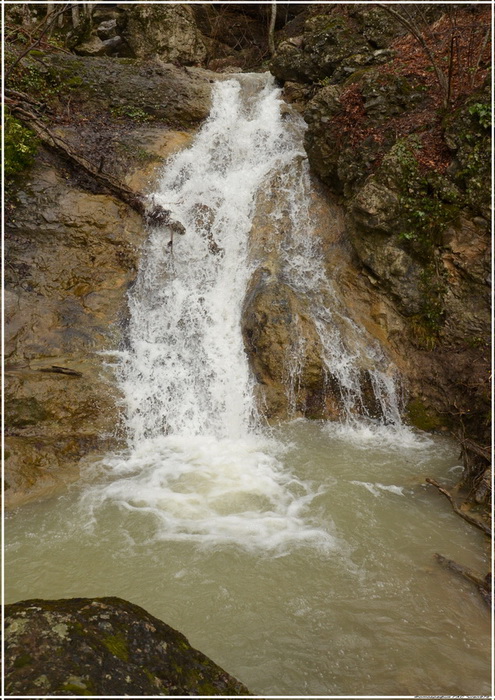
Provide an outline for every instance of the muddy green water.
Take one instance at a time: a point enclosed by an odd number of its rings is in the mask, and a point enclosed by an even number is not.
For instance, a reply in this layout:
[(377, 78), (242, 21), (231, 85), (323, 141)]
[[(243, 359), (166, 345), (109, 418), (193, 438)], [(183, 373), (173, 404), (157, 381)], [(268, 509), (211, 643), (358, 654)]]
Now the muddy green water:
[(312, 539), (265, 551), (260, 543), (248, 550), (235, 542), (167, 539), (162, 527), (157, 538), (155, 514), (119, 507), (111, 500), (90, 514), (78, 501), (87, 484), (80, 484), (61, 497), (24, 507), (6, 516), (6, 602), (36, 597), (119, 596), (138, 604), (184, 633), (192, 644), (246, 684), (256, 695), (403, 695), (426, 694), (477, 695), (490, 693), (490, 616), (474, 588), (437, 564), (432, 555), (437, 551), (484, 574), (488, 568), (488, 550), (482, 534), (459, 518), (440, 494), (423, 483), (426, 475), (453, 485), (460, 470), (456, 447), (447, 439), (406, 436), (402, 443), (396, 435), (346, 431), (320, 423), (296, 422), (277, 428), (275, 437), (287, 446), (281, 462), (296, 476), (315, 485), (318, 493), (308, 505), (308, 519), (328, 535), (326, 544)]

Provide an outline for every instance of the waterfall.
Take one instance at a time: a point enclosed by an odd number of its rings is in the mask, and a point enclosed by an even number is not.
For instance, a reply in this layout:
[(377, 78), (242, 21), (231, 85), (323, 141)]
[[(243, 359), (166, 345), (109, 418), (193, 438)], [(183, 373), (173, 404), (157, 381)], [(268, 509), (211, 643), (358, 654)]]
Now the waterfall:
[[(370, 372), (372, 388), (388, 422), (400, 421), (394, 384), (380, 368), (384, 361), (378, 345), (344, 315), (324, 268), (317, 238), (310, 235), (311, 227), (309, 174), (302, 145), (304, 122), (294, 114), (290, 120), (282, 119), (280, 93), (269, 76), (251, 74), (216, 83), (211, 114), (192, 146), (176, 155), (167, 164), (152, 200), (171, 212), (171, 219), (181, 225), (186, 235), (175, 234), (169, 225), (153, 230), (130, 302), (131, 319), (129, 333), (131, 348), (120, 370), (127, 406), (128, 433), (135, 446), (144, 439), (164, 433), (239, 438), (249, 434), (258, 421), (250, 373), (240, 331), (242, 307), (246, 290), (256, 262), (249, 259), (249, 237), (258, 193), (276, 173), (279, 196), (278, 210), (271, 212), (274, 220), (285, 218), (280, 238), (280, 278), (308, 303), (321, 343), (326, 367), (340, 389), (344, 416), (349, 421), (356, 412), (363, 413), (361, 378), (363, 365)], [(296, 338), (287, 361), (287, 390), (290, 394), (298, 380), (303, 339)]]
[[(304, 128), (301, 117), (282, 115), (280, 93), (270, 76), (249, 74), (221, 81), (214, 86), (212, 112), (190, 147), (168, 160), (151, 201), (170, 212), (170, 223), (152, 227), (135, 285), (129, 297), (130, 317), (127, 349), (122, 352), (118, 375), (125, 401), (129, 452), (107, 460), (113, 476), (111, 483), (92, 491), (93, 505), (110, 500), (129, 510), (153, 515), (157, 537), (201, 543), (240, 543), (245, 547), (277, 549), (291, 542), (317, 542), (319, 546), (334, 546), (332, 537), (306, 517), (307, 507), (319, 491), (311, 484), (302, 482), (286, 471), (280, 458), (283, 447), (263, 435), (241, 331), (241, 316), (247, 288), (259, 260), (251, 255), (249, 241), (257, 199), (275, 176), (282, 200), (272, 218), (284, 220), (284, 234), (279, 237), (280, 278), (296, 293), (305, 297), (319, 336), (327, 371), (340, 386), (344, 416), (350, 421), (362, 401), (359, 376), (365, 364), (387, 420), (399, 420), (394, 386), (377, 347), (345, 314), (324, 271), (316, 239), (310, 233), (309, 174), (302, 145)], [(286, 367), (289, 404), (296, 390), (304, 339), (295, 340)]]
[(171, 217), (185, 228), (186, 235), (172, 234), (168, 226), (152, 232), (143, 265), (130, 301), (131, 319), (129, 334), (132, 347), (121, 370), (122, 383), (128, 402), (128, 427), (131, 439), (137, 444), (144, 438), (167, 432), (180, 435), (212, 434), (217, 437), (238, 438), (245, 436), (256, 421), (256, 410), (252, 396), (252, 382), (240, 330), (243, 299), (252, 270), (248, 260), (248, 237), (257, 192), (269, 173), (294, 158), (294, 145), (287, 140), (280, 120), (278, 95), (264, 76), (250, 75), (217, 84), (211, 114), (192, 146), (169, 161), (153, 197), (155, 202), (171, 212)]

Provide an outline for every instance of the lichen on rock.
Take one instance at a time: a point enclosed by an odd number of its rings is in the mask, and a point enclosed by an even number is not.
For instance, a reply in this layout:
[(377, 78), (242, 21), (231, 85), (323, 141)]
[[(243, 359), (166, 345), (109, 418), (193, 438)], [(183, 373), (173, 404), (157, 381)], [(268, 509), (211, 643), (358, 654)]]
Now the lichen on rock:
[(191, 647), (185, 636), (173, 629), (138, 606), (119, 598), (79, 598), (60, 600), (30, 600), (7, 605), (5, 609), (5, 688), (7, 696), (15, 695), (94, 696), (205, 696), (213, 695), (250, 696), (248, 689), (203, 654)]

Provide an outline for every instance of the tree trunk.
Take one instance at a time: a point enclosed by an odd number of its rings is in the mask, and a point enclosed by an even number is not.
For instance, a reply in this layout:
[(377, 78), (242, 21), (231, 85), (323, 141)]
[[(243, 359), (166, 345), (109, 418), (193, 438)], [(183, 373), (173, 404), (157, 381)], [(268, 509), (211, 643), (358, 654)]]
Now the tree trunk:
[(54, 13), (56, 9), (56, 5), (53, 1), (49, 1), (47, 4), (46, 18), (47, 34), (49, 36), (51, 36), (53, 30), (54, 24), (51, 20)]
[(269, 28), (268, 35), (268, 44), (270, 55), (273, 55), (275, 51), (274, 34), (276, 20), (277, 14), (277, 2), (272, 0), (271, 7), (271, 11)]
[(72, 21), (73, 28), (76, 29), (78, 26), (80, 22), (80, 14), (79, 5), (74, 3), (71, 7)]

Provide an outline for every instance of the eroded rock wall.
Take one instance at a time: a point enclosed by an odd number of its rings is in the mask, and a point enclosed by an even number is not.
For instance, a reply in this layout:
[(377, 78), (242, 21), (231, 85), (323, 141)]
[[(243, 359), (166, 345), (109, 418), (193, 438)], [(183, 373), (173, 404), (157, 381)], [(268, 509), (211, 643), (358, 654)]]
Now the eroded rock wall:
[[(9, 507), (52, 492), (68, 481), (77, 478), (82, 465), (123, 444), (120, 398), (112, 368), (116, 354), (125, 342), (127, 292), (135, 277), (146, 230), (142, 217), (68, 162), (40, 147), (33, 167), (10, 187), (6, 205), (6, 330), (5, 353), (6, 387), (6, 450), (5, 457), (6, 503)], [(72, 88), (50, 99), (51, 129), (72, 150), (137, 192), (148, 192), (164, 158), (190, 141), (195, 126), (209, 113), (210, 77), (205, 72), (188, 75), (171, 65), (60, 55), (46, 57), (46, 65), (63, 80), (70, 80)]]
[[(273, 73), (284, 82), (284, 93), (307, 121), (306, 147), (311, 167), (345, 208), (345, 236), (351, 244), (354, 258), (354, 279), (348, 277), (350, 307), (361, 324), (375, 326), (374, 331), (395, 358), (405, 380), (411, 401), (408, 417), (421, 428), (447, 427), (462, 437), (475, 441), (488, 456), (490, 421), (489, 353), (490, 331), (490, 210), (489, 137), (490, 89), (487, 74), (489, 59), (481, 30), (475, 34), (472, 27), (487, 25), (486, 8), (466, 8), (457, 17), (480, 51), (475, 80), (459, 74), (452, 84), (452, 105), (445, 111), (433, 65), (401, 24), (378, 7), (310, 7), (279, 33), (279, 44), (270, 65)], [(439, 38), (447, 35), (449, 23), (446, 6), (431, 6), (427, 18)], [(477, 483), (487, 463), (478, 450), (470, 477)]]

